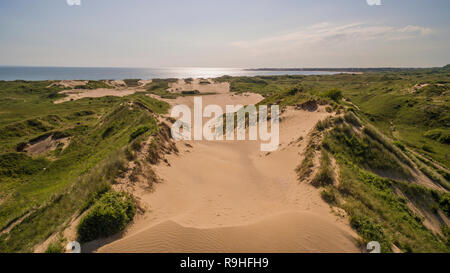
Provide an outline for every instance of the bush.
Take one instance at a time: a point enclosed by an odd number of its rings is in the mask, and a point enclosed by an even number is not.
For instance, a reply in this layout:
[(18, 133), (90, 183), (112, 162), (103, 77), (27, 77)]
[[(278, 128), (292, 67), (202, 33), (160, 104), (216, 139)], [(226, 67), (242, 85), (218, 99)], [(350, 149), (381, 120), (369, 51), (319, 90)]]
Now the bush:
[(428, 131), (423, 135), (426, 137), (437, 141), (443, 144), (450, 144), (450, 133), (447, 131), (440, 129), (436, 129)]
[(38, 158), (34, 159), (22, 153), (8, 153), (6, 154), (0, 154), (0, 176), (5, 175), (3, 176), (17, 177), (23, 175), (33, 175), (41, 171), (48, 166), (49, 162), (46, 158)]
[(186, 95), (193, 95), (201, 93), (197, 90), (192, 90), (190, 91), (182, 91), (181, 94)]
[(327, 129), (331, 127), (332, 123), (331, 124), (331, 120), (330, 118), (326, 118), (326, 119), (318, 121), (315, 127), (318, 131), (322, 131)]
[(391, 245), (390, 241), (385, 234), (382, 227), (374, 222), (369, 218), (365, 216), (361, 215), (356, 216), (351, 216), (350, 220), (350, 224), (361, 236), (365, 241), (377, 241), (381, 244), (382, 252), (391, 252)]
[(128, 87), (135, 87), (139, 86), (139, 83), (140, 79), (125, 79), (123, 80)]
[(400, 149), (400, 150), (405, 151), (406, 149), (404, 145), (400, 142), (399, 141), (395, 141), (392, 143)]
[(336, 102), (340, 101), (341, 100), (343, 96), (342, 95), (342, 91), (338, 89), (333, 89), (326, 91), (323, 95), (323, 96), (331, 99)]
[(83, 85), (79, 85), (74, 87), (74, 89), (87, 89), (91, 90), (103, 88), (109, 89), (112, 88), (111, 86), (106, 83), (102, 81), (89, 81), (87, 84)]
[(320, 167), (317, 173), (313, 179), (311, 183), (313, 185), (317, 187), (329, 185), (332, 185), (334, 181), (334, 176), (333, 172), (331, 168), (331, 160), (328, 153), (324, 148), (321, 152)]
[(422, 150), (426, 151), (424, 152), (434, 153), (433, 149), (431, 149), (433, 148), (427, 145), (423, 145), (422, 148)]
[(57, 241), (59, 242), (54, 242), (48, 245), (47, 249), (46, 249), (45, 253), (63, 253), (64, 251), (64, 247), (62, 243), (62, 241)]
[(345, 121), (346, 121), (356, 127), (361, 127), (361, 123), (358, 117), (352, 112), (347, 112), (344, 116)]
[(81, 220), (77, 228), (78, 238), (79, 242), (88, 242), (100, 238), (110, 236), (124, 229), (127, 224), (133, 219), (136, 209), (133, 200), (128, 194), (115, 192), (112, 191), (105, 194), (94, 204), (92, 208)]
[(337, 203), (337, 199), (335, 193), (336, 195), (334, 188), (330, 187), (330, 188), (325, 190), (321, 192), (321, 196), (324, 201), (331, 205), (335, 204)]
[(129, 140), (130, 142), (139, 136), (145, 133), (150, 130), (150, 127), (148, 126), (141, 126), (137, 128), (130, 136), (130, 140)]
[(450, 193), (444, 193), (441, 197), (439, 201), (439, 205), (440, 207), (449, 218), (450, 216)]

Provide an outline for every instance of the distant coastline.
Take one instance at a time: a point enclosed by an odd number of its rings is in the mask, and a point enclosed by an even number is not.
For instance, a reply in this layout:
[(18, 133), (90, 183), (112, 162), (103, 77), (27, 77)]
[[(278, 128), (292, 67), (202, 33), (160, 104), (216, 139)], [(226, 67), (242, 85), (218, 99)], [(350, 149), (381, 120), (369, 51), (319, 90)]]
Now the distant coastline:
[(285, 72), (294, 71), (307, 71), (312, 72), (316, 71), (325, 72), (349, 72), (347, 73), (356, 72), (386, 72), (393, 71), (410, 70), (414, 70), (423, 69), (425, 68), (411, 67), (381, 67), (377, 68), (248, 68), (243, 70), (250, 71), (287, 71)]
[(50, 80), (111, 80), (140, 79), (147, 80), (161, 78), (159, 79), (176, 78), (214, 78), (224, 76), (234, 76), (232, 77), (245, 76), (249, 77), (258, 76), (304, 75), (328, 75), (340, 73), (358, 74), (366, 72), (390, 72), (407, 71), (428, 69), (430, 68), (324, 68), (225, 68), (203, 67), (184, 67), (162, 68), (138, 68), (104, 67), (58, 67), (18, 66), (0, 66), (0, 80), (8, 81), (21, 80), (33, 81)]
[(44, 80), (111, 80), (140, 79), (147, 80), (161, 78), (159, 79), (176, 78), (214, 78), (224, 76), (265, 76), (288, 75), (328, 75), (337, 73), (339, 72), (321, 71), (304, 71), (262, 70), (251, 70), (240, 68), (183, 67), (176, 68), (131, 68), (109, 67), (42, 67), (20, 66), (0, 66), (0, 80), (10, 81), (19, 80), (37, 81)]

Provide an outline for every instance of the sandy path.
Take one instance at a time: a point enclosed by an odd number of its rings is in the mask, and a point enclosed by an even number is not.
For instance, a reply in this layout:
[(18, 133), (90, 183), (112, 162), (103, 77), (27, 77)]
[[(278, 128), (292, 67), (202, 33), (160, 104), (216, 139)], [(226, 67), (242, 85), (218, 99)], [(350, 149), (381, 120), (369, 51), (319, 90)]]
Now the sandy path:
[[(343, 219), (331, 213), (329, 206), (320, 197), (319, 191), (306, 183), (298, 183), (295, 169), (302, 159), (302, 152), (306, 144), (306, 140), (297, 142), (300, 136), (306, 138), (308, 133), (318, 121), (329, 115), (321, 107), (316, 113), (291, 109), (283, 113), (280, 128), (280, 146), (278, 150), (269, 154), (260, 152), (259, 143), (254, 141), (190, 141), (188, 146), (182, 142), (176, 143), (181, 154), (166, 156), (170, 165), (163, 163), (156, 166), (155, 171), (164, 182), (155, 186), (154, 192), (138, 191), (134, 192), (149, 209), (144, 215), (139, 217), (120, 239), (104, 245), (97, 250), (101, 252), (360, 252), (355, 242), (357, 236)], [(220, 105), (234, 100), (247, 101), (260, 99), (252, 96), (232, 96), (228, 93), (202, 97), (205, 103), (216, 103)], [(185, 97), (177, 99), (189, 104), (193, 97)]]

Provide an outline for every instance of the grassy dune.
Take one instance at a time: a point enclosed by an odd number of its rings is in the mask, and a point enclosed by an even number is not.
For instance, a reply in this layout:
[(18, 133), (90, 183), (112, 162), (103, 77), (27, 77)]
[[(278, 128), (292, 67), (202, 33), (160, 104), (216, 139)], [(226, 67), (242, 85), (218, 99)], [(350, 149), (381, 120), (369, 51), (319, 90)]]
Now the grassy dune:
[[(47, 88), (51, 82), (0, 82), (0, 89), (3, 108), (0, 117), (2, 126), (0, 130), (2, 137), (0, 144), (0, 231), (10, 226), (11, 232), (1, 234), (0, 251), (30, 251), (35, 244), (45, 239), (78, 210), (84, 206), (89, 197), (103, 191), (124, 168), (126, 157), (125, 150), (129, 144), (131, 135), (143, 127), (148, 128), (142, 134), (156, 134), (158, 128), (154, 113), (167, 112), (168, 104), (150, 98), (142, 94), (137, 94), (121, 98), (109, 97), (92, 99), (88, 98), (59, 104), (53, 104), (54, 98), (60, 96), (54, 94), (61, 89), (55, 87)], [(39, 155), (30, 155), (16, 150), (18, 146), (42, 135), (49, 134), (63, 134), (69, 137), (70, 143), (66, 149), (59, 148)]]
[[(318, 123), (305, 152), (305, 158), (297, 170), (300, 183), (308, 182), (321, 189), (322, 198), (333, 207), (338, 207), (346, 211), (351, 225), (363, 239), (362, 245), (372, 240), (380, 241), (384, 253), (397, 249), (406, 252), (449, 252), (449, 229), (442, 217), (448, 217), (449, 180), (450, 152), (448, 139), (450, 128), (450, 72), (448, 68), (388, 72), (373, 72), (357, 75), (346, 74), (323, 76), (276, 76), (245, 78), (221, 77), (218, 81), (229, 81), (233, 92), (257, 92), (266, 97), (261, 104), (300, 105), (313, 101), (330, 104), (334, 110), (343, 114), (345, 108), (345, 115)], [(438, 191), (416, 183), (418, 171), (444, 190)], [(429, 217), (440, 220), (442, 225), (432, 232), (424, 223)], [(317, 166), (313, 165), (315, 156), (319, 157)], [(340, 100), (337, 90), (344, 96), (345, 100)], [(335, 158), (336, 166), (332, 165), (330, 157)], [(411, 203), (421, 212), (412, 209)]]

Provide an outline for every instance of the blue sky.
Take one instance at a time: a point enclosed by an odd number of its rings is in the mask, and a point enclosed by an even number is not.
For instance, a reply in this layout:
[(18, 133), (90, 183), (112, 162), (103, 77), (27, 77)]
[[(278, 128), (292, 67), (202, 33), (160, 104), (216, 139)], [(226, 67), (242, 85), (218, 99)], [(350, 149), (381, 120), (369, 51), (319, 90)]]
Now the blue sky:
[(0, 0), (0, 65), (69, 66), (169, 67), (175, 66), (240, 67), (350, 67), (405, 66), (442, 66), (450, 62), (450, 0), (382, 0), (382, 6), (369, 6), (366, 0), (317, 0), (313, 1), (289, 0), (243, 0), (239, 1), (197, 0), (81, 0), (81, 6), (69, 6), (66, 0)]

